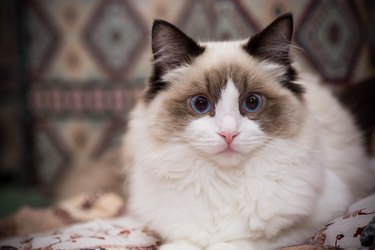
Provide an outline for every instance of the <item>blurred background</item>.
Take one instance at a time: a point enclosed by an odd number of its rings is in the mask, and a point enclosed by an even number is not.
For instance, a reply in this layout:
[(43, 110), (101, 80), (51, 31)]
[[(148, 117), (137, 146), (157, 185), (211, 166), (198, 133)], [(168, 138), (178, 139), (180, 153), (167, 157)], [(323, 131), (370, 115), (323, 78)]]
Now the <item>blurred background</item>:
[(295, 22), (294, 40), (303, 50), (302, 60), (306, 65), (306, 69), (317, 73), (331, 86), (339, 91), (358, 82), (374, 77), (375, 21), (375, 2), (362, 0), (296, 0), (292, 1), (280, 0), (154, 0), (0, 0), (0, 217), (7, 215), (22, 205), (47, 206), (53, 202), (83, 191), (94, 190), (120, 190), (122, 181), (119, 147), (126, 123), (128, 113), (142, 89), (150, 72), (150, 30), (153, 18), (163, 18), (175, 24), (191, 36), (200, 40), (245, 38), (259, 31), (280, 14), (292, 11)]

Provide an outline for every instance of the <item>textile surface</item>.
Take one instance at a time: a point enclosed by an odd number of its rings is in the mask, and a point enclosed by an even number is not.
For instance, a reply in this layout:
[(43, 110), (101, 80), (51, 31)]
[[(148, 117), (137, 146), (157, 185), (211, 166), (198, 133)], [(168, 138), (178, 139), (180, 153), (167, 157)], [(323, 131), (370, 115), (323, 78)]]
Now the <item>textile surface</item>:
[[(82, 194), (62, 202), (54, 207), (41, 211), (30, 210), (28, 216), (23, 216), (22, 211), (10, 218), (6, 225), (5, 221), (0, 221), (0, 232), (7, 228), (24, 235), (0, 240), (0, 246), (12, 247), (16, 249), (99, 249), (112, 249), (147, 250), (156, 249), (162, 243), (155, 233), (147, 229), (124, 211), (124, 201), (114, 193), (98, 193)], [(350, 207), (346, 214), (333, 220), (308, 239), (300, 239), (306, 243), (298, 246), (285, 246), (283, 250), (335, 249), (348, 248), (357, 249), (361, 247), (360, 239), (362, 231), (370, 222), (375, 214), (375, 194), (357, 202)], [(47, 229), (45, 219), (48, 219), (49, 231), (42, 233), (36, 233)], [(13, 222), (13, 227), (8, 226)], [(28, 232), (23, 227), (27, 226)], [(39, 219), (39, 223), (34, 222)], [(375, 241), (372, 246), (375, 247)]]
[[(174, 23), (192, 37), (202, 41), (245, 38), (257, 33), (281, 13), (292, 12), (294, 16), (294, 42), (301, 47), (302, 59), (308, 70), (316, 72), (329, 84), (339, 88), (374, 75), (373, 57), (374, 33), (372, 22), (375, 10), (373, 1), (303, 0), (274, 0), (270, 1), (256, 0), (193, 0), (189, 1), (147, 0), (140, 1), (122, 0), (58, 0), (54, 1), (42, 0), (21, 1), (24, 13), (22, 17), (27, 45), (24, 56), (26, 61), (27, 105), (31, 120), (29, 150), (34, 149), (34, 171), (29, 171), (25, 177), (33, 179), (40, 185), (48, 189), (54, 186), (63, 174), (79, 167), (86, 162), (95, 161), (102, 158), (108, 150), (118, 147), (121, 135), (125, 129), (128, 112), (132, 108), (150, 73), (150, 31), (153, 19), (162, 18)], [(31, 151), (25, 151), (25, 157), (29, 155)]]

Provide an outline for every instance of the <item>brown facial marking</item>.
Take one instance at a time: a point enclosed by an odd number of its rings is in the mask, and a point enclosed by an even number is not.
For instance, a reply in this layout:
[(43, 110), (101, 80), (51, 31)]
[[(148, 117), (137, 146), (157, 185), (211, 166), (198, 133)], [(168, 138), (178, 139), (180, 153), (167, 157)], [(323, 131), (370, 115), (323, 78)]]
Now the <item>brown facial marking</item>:
[[(220, 74), (214, 70), (211, 70), (201, 75), (198, 75), (193, 79), (189, 82), (178, 84), (170, 88), (169, 93), (170, 98), (165, 102), (166, 108), (169, 112), (169, 113), (174, 115), (173, 121), (179, 121), (178, 124), (186, 126), (188, 122), (192, 119), (201, 117), (206, 115), (215, 116), (215, 104), (219, 101), (221, 93), (221, 89), (225, 87), (227, 76), (226, 78), (224, 74)], [(203, 95), (207, 97), (212, 105), (212, 109), (209, 113), (202, 115), (197, 114), (191, 109), (189, 99), (196, 95)], [(184, 128), (184, 126), (179, 126), (180, 128)]]
[[(279, 137), (289, 137), (298, 132), (297, 125), (302, 123), (303, 106), (300, 100), (287, 91), (286, 89), (266, 77), (262, 73), (252, 72), (236, 67), (236, 71), (232, 76), (233, 81), (236, 85), (240, 92), (239, 105), (241, 114), (246, 117), (257, 122), (263, 131), (269, 135)], [(250, 113), (241, 110), (242, 104), (249, 93), (256, 93), (264, 97), (264, 102), (262, 107), (258, 112)]]
[(221, 72), (218, 70), (211, 70), (209, 71), (204, 73), (204, 75), (206, 83), (207, 90), (211, 97), (214, 101), (215, 105), (220, 99), (222, 90), (224, 89), (227, 83), (228, 79), (228, 74), (227, 70)]
[[(188, 76), (184, 77), (181, 83), (171, 83), (171, 87), (168, 90), (159, 115), (160, 119), (158, 124), (164, 129), (167, 134), (173, 134), (177, 137), (192, 120), (207, 115), (214, 116), (215, 112), (215, 106), (220, 99), (221, 92), (226, 86), (228, 79), (231, 79), (240, 92), (240, 96), (238, 101), (241, 114), (249, 119), (257, 122), (265, 133), (271, 136), (282, 137), (290, 137), (297, 133), (303, 118), (303, 103), (290, 92), (279, 84), (275, 80), (256, 69), (249, 69), (240, 65), (224, 65), (214, 68), (190, 78)], [(200, 115), (194, 113), (189, 106), (189, 98), (198, 94), (202, 94), (208, 97), (212, 106), (212, 110), (208, 114)], [(258, 112), (252, 113), (244, 112), (241, 108), (243, 102), (249, 93), (257, 93), (264, 97), (264, 105)]]

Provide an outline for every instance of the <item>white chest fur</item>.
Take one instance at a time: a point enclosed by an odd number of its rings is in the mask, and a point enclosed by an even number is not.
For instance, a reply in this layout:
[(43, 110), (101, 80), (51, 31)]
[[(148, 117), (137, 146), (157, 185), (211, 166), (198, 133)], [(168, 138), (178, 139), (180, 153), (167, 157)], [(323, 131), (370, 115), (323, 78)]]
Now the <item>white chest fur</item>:
[[(182, 238), (192, 240), (203, 246), (214, 242), (247, 238), (257, 239), (261, 237), (268, 238), (275, 236), (283, 229), (310, 215), (316, 204), (319, 188), (324, 187), (324, 171), (316, 165), (318, 156), (308, 151), (297, 156), (295, 150), (289, 150), (289, 154), (283, 153), (267, 157), (259, 156), (238, 169), (219, 169), (212, 163), (183, 153), (172, 146), (160, 149), (150, 157), (144, 157), (135, 164), (132, 174), (131, 189), (134, 196), (130, 196), (130, 209), (169, 241)], [(168, 169), (169, 173), (166, 178), (162, 169)], [(150, 150), (153, 145), (147, 145)]]

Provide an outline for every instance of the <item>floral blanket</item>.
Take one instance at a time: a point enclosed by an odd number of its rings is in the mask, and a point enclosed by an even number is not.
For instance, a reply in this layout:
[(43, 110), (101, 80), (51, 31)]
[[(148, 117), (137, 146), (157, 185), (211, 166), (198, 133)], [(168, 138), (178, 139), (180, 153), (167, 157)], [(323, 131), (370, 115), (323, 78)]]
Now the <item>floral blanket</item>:
[[(37, 250), (64, 249), (68, 250), (83, 249), (92, 249), (109, 250), (113, 249), (132, 250), (156, 250), (161, 243), (156, 234), (145, 228), (133, 218), (126, 214), (122, 198), (115, 194), (103, 192), (99, 193), (83, 194), (44, 210), (36, 210), (25, 207), (13, 216), (0, 220), (0, 249), (22, 249)], [(368, 224), (375, 217), (375, 194), (353, 204), (346, 214), (330, 222), (309, 239), (302, 245), (285, 247), (283, 250), (337, 249), (344, 248), (352, 248), (357, 249), (362, 247), (360, 239), (364, 231), (372, 233), (375, 228), (369, 228)], [(374, 235), (366, 241), (371, 250), (375, 248)]]

